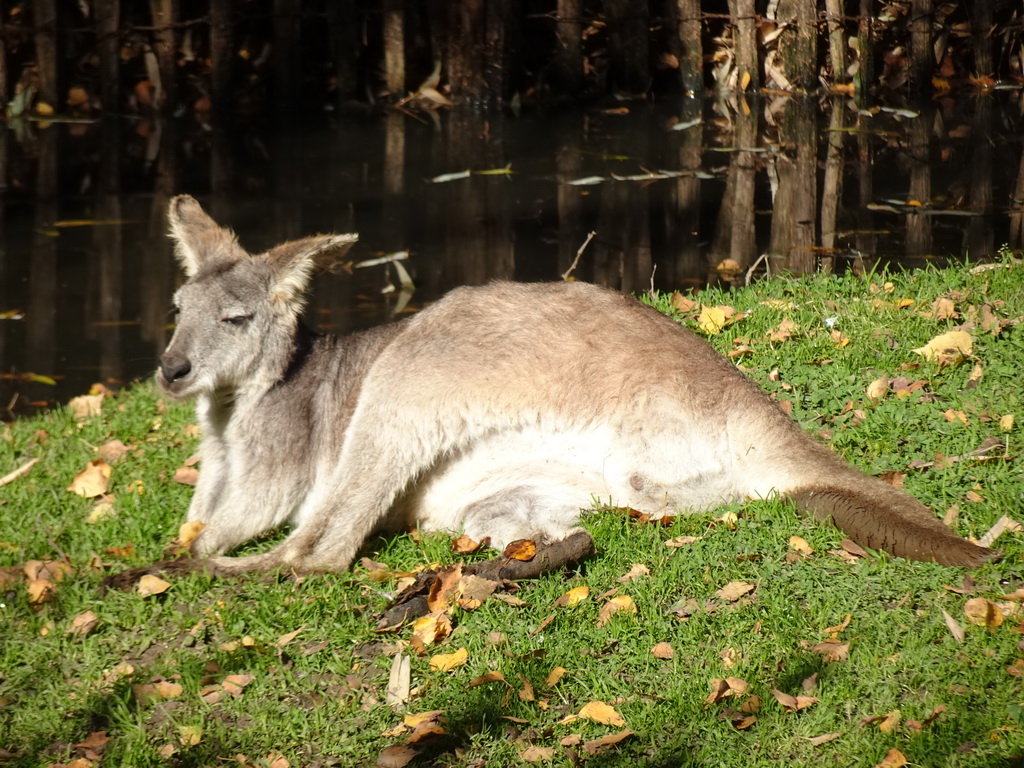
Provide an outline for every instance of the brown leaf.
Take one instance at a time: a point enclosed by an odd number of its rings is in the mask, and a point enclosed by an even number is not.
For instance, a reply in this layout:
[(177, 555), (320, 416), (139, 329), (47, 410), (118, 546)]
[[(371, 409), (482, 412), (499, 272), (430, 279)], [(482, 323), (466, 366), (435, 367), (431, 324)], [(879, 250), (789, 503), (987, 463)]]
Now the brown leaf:
[(787, 712), (796, 712), (807, 708), (821, 700), (816, 697), (801, 695), (796, 697), (773, 688), (771, 692), (774, 697)]
[(384, 749), (380, 754), (376, 763), (376, 768), (403, 768), (407, 765), (419, 754), (418, 751), (407, 746), (401, 745), (396, 745)]
[(728, 708), (722, 711), (721, 717), (727, 720), (732, 726), (738, 730), (745, 730), (749, 728), (757, 722), (756, 716), (747, 714)]
[(847, 657), (850, 646), (850, 642), (840, 642), (834, 639), (829, 639), (812, 646), (811, 650), (823, 656), (826, 662), (833, 662), (843, 660)]
[(198, 480), (199, 472), (195, 467), (180, 466), (175, 471), (171, 481), (191, 486), (195, 486)]
[(808, 555), (813, 554), (814, 550), (804, 538), (795, 535), (790, 537), (788, 544), (791, 550), (803, 555)]
[(503, 555), (507, 558), (522, 561), (530, 561), (536, 556), (536, 544), (531, 540), (521, 539), (512, 542), (505, 548)]
[(519, 757), (525, 761), (533, 763), (544, 761), (549, 761), (553, 759), (556, 753), (555, 749), (533, 745), (519, 753)]
[(665, 541), (665, 547), (678, 548), (694, 543), (699, 540), (700, 537), (690, 536), (676, 536)]
[(532, 683), (526, 678), (521, 675), (518, 676), (524, 687), (517, 693), (520, 700), (528, 702), (532, 702), (536, 700), (534, 689)]
[(110, 464), (114, 464), (126, 455), (130, 449), (125, 443), (118, 439), (114, 439), (102, 444), (98, 450), (98, 457)]
[(595, 739), (584, 742), (583, 747), (585, 754), (592, 756), (600, 753), (630, 736), (633, 732), (627, 729)]
[(235, 698), (242, 696), (243, 688), (252, 682), (256, 677), (251, 674), (233, 674), (225, 677), (222, 683), (223, 690)]
[(56, 595), (56, 589), (51, 581), (44, 579), (32, 579), (28, 585), (28, 596), (30, 604), (37, 605), (51, 601)]
[(996, 604), (985, 598), (978, 597), (970, 599), (965, 603), (964, 611), (969, 621), (974, 624), (992, 629), (998, 628), (1003, 622), (1004, 617)]
[(492, 595), (499, 586), (499, 582), (483, 578), (470, 574), (462, 577), (457, 591), (461, 594), (457, 601), (459, 607), (465, 610), (473, 610), (480, 607), (485, 600)]
[(897, 748), (891, 748), (881, 763), (877, 764), (876, 768), (902, 768), (908, 764), (906, 757)]
[(941, 610), (947, 627), (956, 641), (957, 642), (962, 644), (964, 642), (966, 635), (963, 627), (948, 613), (944, 610)]
[(91, 462), (80, 472), (74, 478), (67, 490), (87, 498), (91, 498), (105, 494), (108, 489), (111, 476), (111, 466), (100, 458)]
[(104, 398), (104, 393), (92, 395), (83, 395), (75, 397), (68, 401), (68, 407), (72, 412), (76, 421), (83, 421), (98, 415), (101, 411), (102, 402)]
[(76, 637), (84, 638), (93, 632), (96, 628), (99, 622), (98, 618), (92, 610), (88, 610), (75, 616), (71, 623), (68, 633)]
[(735, 602), (745, 595), (751, 592), (756, 588), (755, 584), (739, 581), (735, 581), (727, 584), (716, 592), (718, 597), (728, 602)]
[(617, 580), (621, 583), (627, 583), (636, 579), (650, 575), (650, 569), (645, 565), (640, 563), (636, 563), (631, 566), (629, 571)]
[(457, 593), (462, 577), (462, 565), (458, 564), (439, 571), (437, 577), (431, 585), (427, 598), (427, 608), (432, 613), (443, 613), (449, 610), (452, 600), (457, 598)]
[(723, 699), (736, 695), (742, 695), (746, 693), (749, 688), (749, 684), (743, 679), (732, 677), (728, 677), (723, 679), (716, 678), (710, 679), (711, 692), (705, 700), (705, 705), (711, 705)]
[(901, 714), (899, 710), (893, 710), (886, 714), (879, 723), (879, 729), (884, 733), (888, 734), (893, 732), (898, 728), (901, 721)]
[(831, 732), (807, 739), (814, 746), (816, 746), (833, 741), (841, 737), (844, 734), (840, 732)]
[(494, 682), (506, 682), (506, 681), (501, 671), (495, 670), (479, 676), (470, 681), (469, 687), (474, 687)]
[(463, 534), (452, 541), (452, 550), (458, 554), (472, 554), (482, 548), (486, 544), (483, 542), (478, 542)]
[(666, 660), (674, 658), (674, 648), (667, 642), (660, 642), (651, 648), (651, 654), (655, 656), (656, 658)]
[(591, 701), (582, 708), (578, 713), (578, 717), (596, 722), (605, 725), (610, 725), (620, 727), (625, 726), (625, 721), (614, 708), (601, 701)]

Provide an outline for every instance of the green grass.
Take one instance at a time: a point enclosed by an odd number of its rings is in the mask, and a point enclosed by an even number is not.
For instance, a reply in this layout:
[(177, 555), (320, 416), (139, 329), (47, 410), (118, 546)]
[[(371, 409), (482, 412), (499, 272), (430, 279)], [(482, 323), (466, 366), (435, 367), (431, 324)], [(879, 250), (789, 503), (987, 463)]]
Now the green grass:
[[(202, 575), (174, 578), (167, 592), (153, 596), (97, 590), (105, 574), (160, 558), (184, 519), (191, 489), (170, 479), (197, 447), (189, 407), (163, 403), (147, 384), (105, 399), (100, 415), (78, 422), (66, 408), (6, 425), (0, 432), (0, 476), (37, 457), (30, 474), (0, 489), (0, 765), (130, 766), (271, 765), (280, 755), (293, 766), (373, 765), (385, 748), (402, 744), (411, 732), (387, 734), (407, 715), (442, 709), (444, 735), (419, 742), (413, 765), (516, 766), (529, 746), (549, 748), (545, 765), (743, 766), (873, 766), (895, 748), (917, 766), (1010, 766), (1024, 760), (1024, 617), (1017, 603), (999, 600), (1022, 586), (1022, 534), (1006, 533), (995, 543), (1007, 557), (970, 574), (977, 586), (962, 595), (963, 571), (876, 555), (850, 562), (839, 555), (841, 532), (798, 517), (787, 503), (760, 500), (677, 520), (667, 527), (639, 524), (610, 509), (587, 518), (600, 553), (576, 571), (521, 584), (518, 607), (492, 598), (475, 611), (452, 610), (453, 633), (421, 656), (410, 648), (411, 629), (374, 634), (374, 615), (385, 606), (396, 582), (376, 583), (361, 565), (344, 575), (214, 581)], [(905, 275), (772, 281), (734, 292), (705, 291), (698, 301), (752, 312), (709, 339), (722, 352), (751, 347), (738, 361), (808, 429), (869, 473), (894, 472), (941, 516), (955, 506), (957, 532), (978, 538), (1003, 515), (1022, 517), (1021, 429), (1024, 326), (1009, 321), (997, 333), (973, 328), (973, 360), (941, 369), (911, 352), (989, 305), (998, 321), (1024, 316), (1024, 267), (1005, 258), (1003, 267), (973, 274), (962, 268)], [(88, 523), (93, 503), (65, 490), (100, 445), (116, 437), (132, 448), (113, 468), (114, 516)], [(405, 535), (371, 542), (365, 554), (397, 571), (457, 559), (445, 537)], [(624, 729), (568, 717), (592, 700), (612, 705), (633, 734), (600, 754), (588, 755), (583, 743)], [(51, 601), (33, 604), (22, 567), (30, 560), (65, 561), (74, 571), (55, 584)], [(389, 670), (398, 651), (411, 653), (412, 696), (401, 713), (384, 702)], [(866, 387), (881, 376), (926, 382), (910, 396), (868, 400)], [(967, 600), (987, 597), (1008, 614), (999, 627), (975, 626), (964, 613)], [(799, 695), (813, 674), (817, 704), (787, 714), (770, 691)], [(712, 678), (746, 680), (749, 693), (707, 704)], [(234, 674), (253, 677), (238, 693), (208, 704), (200, 694)], [(850, 644), (845, 658), (830, 662), (813, 649), (850, 616), (837, 638)], [(598, 627), (602, 608), (615, 590), (632, 598), (637, 613), (620, 612)], [(432, 671), (429, 657), (465, 647), (468, 662), (450, 672)], [(761, 700), (755, 722), (737, 730), (729, 716), (755, 694)], [(938, 319), (921, 315), (940, 296), (952, 297), (959, 318)], [(715, 593), (732, 580), (757, 585), (747, 596), (732, 604)], [(552, 607), (566, 590), (586, 585), (591, 593), (575, 607)], [(74, 619), (89, 610), (99, 622), (86, 637), (68, 633)], [(787, 319), (797, 322), (798, 335), (772, 342), (766, 334)], [(140, 696), (140, 686), (162, 681), (176, 683), (165, 698)], [(1005, 443), (985, 460), (967, 455), (988, 437)], [(807, 540), (814, 553), (797, 558), (788, 544), (794, 534)], [(76, 745), (100, 730), (110, 738), (99, 750)], [(473, 678), (496, 669), (506, 680), (470, 687)], [(673, 659), (657, 659), (649, 651), (659, 641), (672, 644)], [(666, 548), (664, 541), (683, 534), (701, 538), (686, 547)], [(898, 726), (859, 723), (898, 710)], [(965, 629), (961, 644), (944, 622), (943, 610)], [(625, 583), (618, 580), (638, 562), (650, 573)], [(544, 681), (558, 665), (567, 671), (554, 687)], [(816, 746), (809, 740), (830, 732), (841, 736)], [(689, 600), (694, 609), (684, 618), (672, 611)], [(652, 301), (676, 316), (667, 295)], [(301, 628), (299, 636), (279, 647), (280, 636)], [(911, 462), (937, 460), (936, 466), (912, 470)], [(850, 340), (842, 347), (831, 336), (833, 328)], [(984, 375), (970, 383), (976, 362)], [(127, 662), (130, 674), (110, 675)]]

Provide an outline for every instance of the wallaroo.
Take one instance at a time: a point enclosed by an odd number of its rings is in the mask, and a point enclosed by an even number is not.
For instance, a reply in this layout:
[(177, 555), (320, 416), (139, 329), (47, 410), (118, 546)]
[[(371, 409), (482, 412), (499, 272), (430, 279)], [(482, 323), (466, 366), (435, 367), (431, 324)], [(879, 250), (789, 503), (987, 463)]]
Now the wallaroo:
[[(460, 532), (498, 548), (523, 538), (551, 548), (544, 569), (591, 550), (592, 542), (580, 525), (581, 510), (598, 497), (652, 516), (699, 511), (746, 498), (787, 497), (803, 512), (831, 521), (859, 544), (908, 558), (971, 567), (997, 557), (998, 553), (960, 538), (915, 498), (852, 467), (799, 428), (761, 389), (693, 333), (631, 298), (590, 284), (496, 284), (455, 290), (409, 319), (342, 338), (313, 335), (300, 320), (304, 294), (317, 261), (351, 247), (356, 235), (322, 235), (288, 242), (255, 256), (244, 251), (231, 231), (217, 225), (190, 196), (180, 196), (169, 204), (170, 232), (187, 279), (174, 296), (178, 324), (155, 378), (169, 398), (196, 398), (201, 433), (201, 472), (187, 518), (206, 524), (192, 546), (195, 565), (221, 576), (280, 569), (298, 574), (346, 570), (369, 535), (411, 527)], [(286, 523), (291, 535), (265, 553), (233, 557), (226, 554), (239, 544)]]

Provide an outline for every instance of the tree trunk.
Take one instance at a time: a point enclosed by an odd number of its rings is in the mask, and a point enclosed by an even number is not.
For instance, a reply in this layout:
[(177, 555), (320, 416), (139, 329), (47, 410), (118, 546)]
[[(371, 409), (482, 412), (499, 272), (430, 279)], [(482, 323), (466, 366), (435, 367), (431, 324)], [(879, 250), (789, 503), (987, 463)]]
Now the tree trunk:
[(276, 111), (279, 118), (293, 115), (300, 101), (301, 79), (299, 75), (300, 24), (301, 18), (301, 0), (274, 0), (273, 64), (274, 80), (274, 96)]
[(816, 259), (814, 251), (815, 237), (817, 180), (816, 121), (812, 110), (816, 106), (806, 100), (791, 100), (786, 105), (781, 121), (781, 143), (785, 151), (775, 158), (778, 175), (778, 187), (773, 204), (771, 240), (770, 251), (780, 271), (798, 274), (814, 272)]
[(836, 232), (843, 185), (843, 147), (845, 134), (845, 107), (841, 100), (832, 99), (829, 131), (827, 135), (828, 147), (826, 156), (821, 205), (821, 244), (825, 254), (821, 266), (823, 272), (832, 272), (834, 268), (834, 251), (836, 244)]
[[(971, 142), (970, 182), (968, 203), (971, 211), (982, 214), (969, 219), (964, 245), (965, 254), (973, 259), (988, 257), (994, 253), (994, 241), (992, 215), (993, 164), (992, 159), (993, 152), (991, 142), (984, 140)], [(980, 137), (994, 136), (992, 122), (992, 99), (987, 95), (975, 96), (972, 120), (972, 135)]]
[(218, 0), (210, 4), (210, 44), (211, 58), (210, 97), (214, 114), (218, 117), (229, 117), (232, 98), (234, 51), (234, 0)]
[(648, 61), (649, 20), (647, 2), (631, 2), (627, 0), (605, 0), (604, 6), (607, 18), (611, 87), (613, 91), (631, 96), (644, 94), (649, 88), (651, 79)]
[[(55, 0), (34, 0), (33, 7), (35, 32), (34, 37), (36, 60), (39, 76), (38, 98), (50, 106), (56, 108), (58, 99), (57, 11)], [(115, 0), (108, 0), (100, 3), (100, 7), (105, 7)], [(97, 8), (98, 15), (101, 8)]]
[(829, 41), (829, 50), (832, 66), (832, 79), (834, 84), (838, 85), (847, 81), (846, 44), (845, 21), (844, 17), (845, 13), (843, 0), (825, 0)]
[(729, 0), (728, 5), (735, 27), (735, 38), (737, 81), (737, 90), (757, 92), (761, 85), (760, 70), (756, 37), (755, 0)]
[(795, 26), (785, 29), (779, 40), (779, 48), (786, 77), (796, 90), (806, 92), (813, 90), (816, 86), (818, 76), (816, 10), (814, 0), (780, 0), (776, 16), (781, 20), (795, 18)]
[(909, 85), (911, 95), (919, 96), (925, 93), (934, 70), (934, 54), (932, 44), (932, 29), (933, 7), (932, 0), (911, 0), (911, 35)]
[[(909, 121), (909, 152), (910, 172), (909, 195), (911, 201), (915, 201), (926, 207), (929, 203), (931, 196), (931, 170), (929, 152), (929, 129), (935, 114), (923, 113), (919, 118)], [(908, 264), (913, 264), (923, 257), (930, 255), (932, 251), (931, 217), (919, 214), (913, 210), (906, 215), (906, 252)]]
[(860, 0), (858, 23), (858, 37), (857, 41), (858, 53), (858, 70), (855, 78), (856, 88), (856, 98), (859, 107), (864, 108), (868, 102), (868, 94), (873, 83), (874, 69), (871, 23), (873, 18), (871, 14), (871, 0)]
[(404, 0), (384, 0), (382, 27), (384, 55), (385, 82), (388, 93), (394, 98), (400, 98), (406, 93), (404, 12)]
[(675, 38), (678, 44), (676, 54), (679, 64), (683, 93), (689, 96), (700, 96), (704, 90), (703, 53), (701, 34), (701, 9), (699, 0), (675, 0), (675, 4), (678, 21), (678, 32)]
[(178, 21), (178, 10), (176, 0), (150, 0), (151, 17), (153, 25), (158, 28), (153, 37), (153, 45), (161, 81), (155, 108), (162, 112), (174, 111), (177, 99), (176, 68), (175, 62), (176, 52), (176, 43), (175, 26)]
[(980, 75), (993, 75), (993, 61), (992, 52), (993, 40), (990, 35), (993, 25), (993, 9), (991, 0), (974, 0), (973, 5), (967, 6), (972, 15), (971, 21), (975, 74)]
[(447, 57), (448, 75), (453, 101), (461, 105), (474, 107), (485, 106), (489, 96), (488, 85), (485, 78), (482, 65), (485, 57), (486, 0), (465, 0), (448, 5), (448, 36)]
[(557, 11), (555, 52), (553, 56), (553, 78), (555, 87), (562, 93), (575, 95), (581, 92), (584, 86), (582, 40), (583, 25), (582, 21), (583, 7), (582, 0), (557, 0)]
[(101, 88), (100, 97), (104, 109), (107, 114), (116, 114), (120, 108), (120, 71), (119, 14), (120, 6), (118, 0), (97, 0), (95, 9), (99, 57), (99, 67)]

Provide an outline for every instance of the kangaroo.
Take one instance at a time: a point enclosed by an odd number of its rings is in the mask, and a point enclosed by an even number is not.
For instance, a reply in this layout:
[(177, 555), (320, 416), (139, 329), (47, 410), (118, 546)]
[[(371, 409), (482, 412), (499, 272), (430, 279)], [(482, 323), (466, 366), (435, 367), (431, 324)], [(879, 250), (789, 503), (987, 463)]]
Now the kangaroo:
[[(157, 386), (171, 399), (197, 398), (202, 468), (187, 518), (205, 524), (191, 551), (211, 574), (230, 575), (281, 569), (299, 574), (346, 570), (371, 533), (410, 527), (463, 533), (500, 549), (516, 539), (555, 543), (584, 536), (580, 512), (598, 498), (658, 516), (705, 510), (736, 500), (782, 495), (818, 519), (830, 519), (859, 544), (908, 558), (971, 568), (999, 555), (957, 536), (918, 500), (852, 467), (799, 428), (760, 388), (700, 338), (656, 311), (613, 291), (583, 283), (521, 284), (506, 282), (456, 289), (409, 319), (340, 338), (313, 335), (300, 320), (303, 298), (317, 261), (350, 248), (357, 236), (328, 234), (289, 242), (251, 256), (189, 196), (178, 196), (169, 205), (170, 233), (187, 279), (174, 296), (177, 326), (156, 373)], [(287, 523), (291, 534), (267, 552), (245, 556), (226, 556), (235, 546)]]

